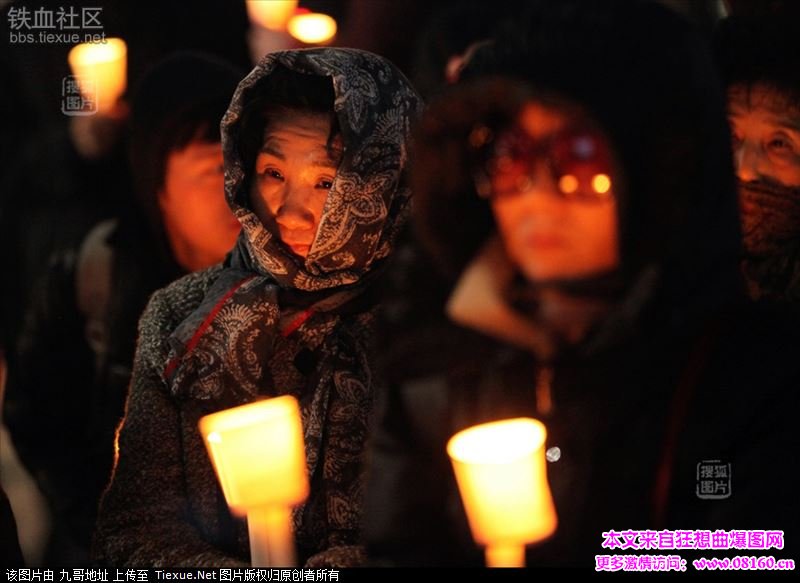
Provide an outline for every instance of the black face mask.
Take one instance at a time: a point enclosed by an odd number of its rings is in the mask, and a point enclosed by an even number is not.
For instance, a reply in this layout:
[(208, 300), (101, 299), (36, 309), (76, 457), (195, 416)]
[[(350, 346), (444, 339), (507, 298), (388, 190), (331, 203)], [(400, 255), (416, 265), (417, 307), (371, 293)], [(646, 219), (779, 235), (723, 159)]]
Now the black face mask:
[(739, 196), (742, 207), (742, 222), (744, 253), (743, 270), (752, 296), (756, 299), (764, 297), (774, 299), (794, 301), (800, 300), (800, 187), (788, 187), (770, 182), (738, 182)]

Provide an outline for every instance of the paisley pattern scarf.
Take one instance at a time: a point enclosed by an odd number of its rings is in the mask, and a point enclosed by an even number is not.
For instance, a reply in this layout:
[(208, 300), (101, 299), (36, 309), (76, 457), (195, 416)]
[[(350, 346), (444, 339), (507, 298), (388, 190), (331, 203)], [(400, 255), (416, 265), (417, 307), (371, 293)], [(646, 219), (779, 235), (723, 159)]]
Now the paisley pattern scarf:
[[(210, 409), (221, 409), (267, 397), (291, 393), (300, 400), (312, 493), (306, 504), (296, 510), (294, 519), (298, 540), (317, 547), (351, 543), (360, 523), (361, 459), (371, 402), (371, 376), (367, 353), (372, 320), (370, 284), (386, 259), (409, 212), (410, 195), (405, 176), (410, 126), (423, 104), (404, 76), (388, 61), (371, 53), (350, 49), (320, 48), (271, 53), (239, 85), (222, 123), (226, 199), (243, 226), (239, 240), (199, 308), (174, 331), (169, 341), (172, 352), (164, 375), (176, 399), (205, 401)], [(343, 157), (323, 210), (315, 239), (305, 260), (291, 253), (274, 233), (265, 228), (250, 207), (246, 190), (249, 168), (245, 168), (238, 146), (243, 108), (266, 90), (263, 81), (280, 65), (294, 72), (330, 78), (334, 89), (334, 106), (344, 146)]]

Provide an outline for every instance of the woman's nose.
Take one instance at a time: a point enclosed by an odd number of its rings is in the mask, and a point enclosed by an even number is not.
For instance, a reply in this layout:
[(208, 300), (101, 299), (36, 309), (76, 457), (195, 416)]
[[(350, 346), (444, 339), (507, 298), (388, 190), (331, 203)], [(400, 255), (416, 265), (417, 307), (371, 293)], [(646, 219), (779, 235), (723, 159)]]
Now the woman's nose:
[(747, 182), (756, 181), (764, 177), (766, 168), (768, 162), (766, 159), (762, 148), (750, 141), (743, 141), (734, 152), (734, 161), (737, 177), (741, 180)]
[(560, 200), (560, 195), (558, 190), (558, 186), (547, 165), (543, 162), (539, 162), (525, 178), (522, 182), (520, 189), (520, 193), (530, 205), (547, 207)]
[(315, 221), (313, 213), (309, 207), (309, 197), (303, 188), (287, 184), (285, 187), (285, 196), (276, 216), (276, 220), (280, 226), (293, 230), (302, 230), (314, 228)]

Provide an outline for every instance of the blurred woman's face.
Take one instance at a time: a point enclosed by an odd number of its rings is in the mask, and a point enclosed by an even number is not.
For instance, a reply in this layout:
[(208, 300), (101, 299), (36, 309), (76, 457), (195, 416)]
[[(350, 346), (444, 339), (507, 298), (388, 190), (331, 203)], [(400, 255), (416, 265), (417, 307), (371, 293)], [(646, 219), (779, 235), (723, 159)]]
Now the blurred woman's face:
[(290, 111), (268, 125), (262, 147), (255, 161), (255, 176), (250, 194), (253, 210), (265, 226), (278, 236), (293, 253), (302, 258), (307, 256), (314, 241), (326, 201), (336, 175), (342, 147), (337, 139), (329, 147), (329, 138), (331, 131), (331, 120), (329, 115), (308, 113), (299, 111)]
[(224, 191), (223, 156), (221, 143), (195, 139), (182, 149), (171, 151), (167, 156), (164, 186), (159, 196), (160, 207), (173, 254), (180, 265), (189, 271), (196, 271), (220, 262), (233, 246), (240, 230), (240, 225), (227, 204)]
[(728, 94), (728, 110), (732, 133), (732, 143), (734, 151), (734, 162), (738, 178), (743, 182), (762, 182), (794, 187), (800, 186), (800, 110), (788, 97), (773, 89), (757, 84), (751, 88), (739, 85), (732, 87)]
[(514, 139), (499, 137), (488, 189), (491, 205), (500, 234), (510, 258), (529, 280), (539, 282), (558, 279), (582, 278), (614, 269), (619, 263), (617, 204), (614, 193), (615, 172), (612, 168), (610, 147), (606, 138), (597, 130), (591, 129), (575, 116), (536, 102), (529, 102), (521, 111)]

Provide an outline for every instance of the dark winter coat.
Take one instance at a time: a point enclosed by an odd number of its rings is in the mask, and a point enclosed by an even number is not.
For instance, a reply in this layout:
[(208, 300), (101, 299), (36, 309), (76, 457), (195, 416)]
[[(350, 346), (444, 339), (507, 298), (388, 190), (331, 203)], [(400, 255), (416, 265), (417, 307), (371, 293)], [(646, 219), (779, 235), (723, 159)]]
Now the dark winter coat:
[[(374, 316), (373, 281), (381, 272), (407, 214), (410, 192), (405, 181), (406, 151), (411, 121), (420, 109), (419, 98), (400, 72), (384, 59), (362, 51), (346, 49), (311, 49), (268, 54), (238, 87), (222, 125), (227, 201), (244, 227), (236, 247), (222, 266), (187, 276), (155, 294), (143, 316), (125, 420), (119, 439), (119, 460), (101, 506), (96, 536), (98, 556), (111, 564), (163, 566), (244, 565), (249, 552), (246, 522), (231, 517), (197, 427), (202, 415), (268, 397), (291, 393), (300, 401), (311, 496), (292, 513), (300, 562), (315, 565), (355, 565), (364, 558), (359, 544), (363, 484), (361, 461), (374, 388), (368, 354)], [(244, 109), (254, 98), (269, 96), (274, 72), (330, 78), (335, 96), (334, 107), (345, 150), (323, 212), (315, 240), (306, 259), (296, 256), (253, 214), (247, 194), (252, 169), (247, 167), (240, 146)]]
[[(485, 421), (521, 416), (539, 417), (547, 427), (548, 476), (560, 523), (554, 537), (529, 550), (528, 565), (594, 565), (594, 555), (615, 553), (601, 547), (604, 531), (634, 529), (784, 529), (788, 548), (798, 524), (796, 455), (800, 336), (797, 321), (774, 307), (747, 305), (737, 267), (740, 233), (723, 102), (706, 48), (682, 20), (652, 2), (536, 3), (508, 34), (476, 52), (465, 78), (498, 75), (503, 79), (463, 84), (431, 105), (418, 132), (415, 162), (415, 224), (429, 258), (444, 274), (441, 288), (419, 293), (419, 274), (411, 268), (406, 293), (386, 302), (381, 351), (388, 388), (381, 398), (370, 451), (365, 532), (369, 554), (378, 564), (482, 564), (481, 552), (472, 541), (445, 448), (448, 439), (460, 429)], [(603, 129), (615, 147), (625, 182), (618, 192), (621, 266), (611, 278), (557, 283), (564, 298), (607, 302), (610, 311), (576, 344), (562, 343), (552, 356), (544, 356), (534, 342), (493, 327), (489, 316), (474, 312), (468, 329), (444, 317), (444, 305), (463, 270), (488, 261), (484, 246), (495, 230), (488, 202), (477, 197), (471, 178), (467, 140), (475, 124), (512, 119), (520, 102), (537, 95), (579, 104)], [(499, 301), (514, 311), (513, 325), (537, 325), (537, 286), (516, 280), (512, 288), (496, 290)], [(718, 485), (703, 481), (704, 467), (719, 463), (732, 474)], [(409, 266), (399, 262), (392, 271), (398, 280)], [(413, 319), (420, 313), (439, 315), (423, 323)], [(511, 300), (521, 286), (526, 303)], [(544, 406), (542, 393), (552, 395), (552, 407)]]

